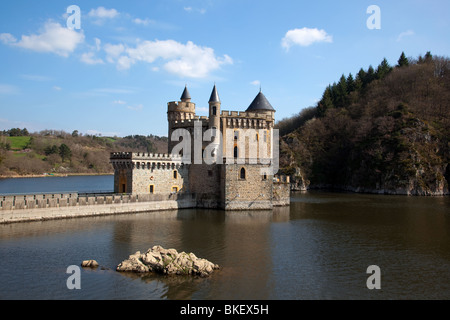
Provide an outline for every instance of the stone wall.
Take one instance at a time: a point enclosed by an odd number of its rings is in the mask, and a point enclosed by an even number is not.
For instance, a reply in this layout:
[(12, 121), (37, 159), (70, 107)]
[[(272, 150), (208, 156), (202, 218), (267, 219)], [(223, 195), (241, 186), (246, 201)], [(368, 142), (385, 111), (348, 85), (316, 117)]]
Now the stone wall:
[(45, 194), (45, 195), (7, 196), (0, 196), (0, 223), (6, 223), (67, 218), (72, 218), (88, 216), (120, 214), (153, 211), (172, 210), (196, 207), (196, 199), (194, 195), (188, 194), (152, 195), (148, 194), (144, 195), (117, 195), (79, 196), (75, 197), (75, 194), (70, 194), (73, 196)]
[[(178, 168), (171, 168), (149, 169), (145, 167), (137, 168), (133, 169), (132, 174), (132, 179), (133, 183), (132, 192), (134, 194), (150, 194), (150, 186), (153, 185), (153, 194), (168, 194), (176, 192), (188, 192), (189, 180), (187, 166), (181, 166)], [(175, 187), (177, 191), (173, 191)]]
[[(268, 209), (272, 209), (272, 185), (271, 176), (265, 176), (261, 173), (261, 169), (267, 168), (270, 166), (259, 164), (254, 164), (250, 165), (246, 164), (231, 164), (222, 166), (223, 203), (223, 208), (227, 210), (245, 210)], [(241, 177), (241, 170), (245, 169), (245, 178)]]
[(290, 191), (291, 187), (289, 181), (283, 180), (285, 181), (282, 181), (274, 182), (273, 187), (273, 206), (289, 206), (290, 204)]

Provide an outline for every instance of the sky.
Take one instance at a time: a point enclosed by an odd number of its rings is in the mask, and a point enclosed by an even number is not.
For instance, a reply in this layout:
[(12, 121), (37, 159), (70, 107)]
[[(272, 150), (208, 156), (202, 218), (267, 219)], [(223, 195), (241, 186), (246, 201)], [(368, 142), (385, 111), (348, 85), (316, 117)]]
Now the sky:
[(217, 87), (223, 110), (245, 111), (261, 89), (276, 111), (276, 119), (280, 120), (298, 113), (303, 109), (315, 105), (328, 85), (338, 81), (342, 74), (356, 74), (361, 68), (376, 67), (385, 57), (393, 67), (403, 51), (409, 57), (417, 58), (429, 51), (434, 55), (449, 57), (450, 48), (450, 1), (446, 0), (370, 0), (314, 1), (284, 0), (203, 0), (99, 1), (65, 0), (31, 1), (0, 1), (0, 130), (27, 128), (31, 133), (47, 129), (106, 136), (149, 135), (167, 136), (167, 102), (179, 100), (186, 85), (199, 115), (207, 115), (208, 102), (213, 86)]

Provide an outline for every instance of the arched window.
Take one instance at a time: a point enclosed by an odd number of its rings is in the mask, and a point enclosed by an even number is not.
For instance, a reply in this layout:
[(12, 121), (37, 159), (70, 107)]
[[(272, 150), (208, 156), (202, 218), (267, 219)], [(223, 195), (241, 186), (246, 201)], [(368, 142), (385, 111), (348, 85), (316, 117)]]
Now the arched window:
[(215, 116), (216, 116), (217, 110), (216, 106), (213, 106), (212, 109), (212, 115)]
[(240, 178), (241, 180), (245, 180), (246, 178), (246, 172), (245, 168), (241, 168), (240, 173)]

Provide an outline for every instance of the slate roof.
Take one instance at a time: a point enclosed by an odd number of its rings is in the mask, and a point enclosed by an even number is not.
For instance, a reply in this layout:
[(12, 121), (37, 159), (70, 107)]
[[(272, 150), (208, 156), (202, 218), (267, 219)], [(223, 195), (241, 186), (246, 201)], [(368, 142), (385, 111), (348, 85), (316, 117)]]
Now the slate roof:
[(220, 102), (220, 101), (219, 97), (215, 84), (214, 87), (210, 97), (209, 102)]
[(275, 110), (261, 91), (260, 91), (253, 101), (247, 109), (246, 112), (265, 111), (275, 111)]
[(181, 99), (182, 100), (187, 99), (191, 99), (191, 97), (187, 88), (187, 86), (185, 86), (185, 88), (182, 94)]

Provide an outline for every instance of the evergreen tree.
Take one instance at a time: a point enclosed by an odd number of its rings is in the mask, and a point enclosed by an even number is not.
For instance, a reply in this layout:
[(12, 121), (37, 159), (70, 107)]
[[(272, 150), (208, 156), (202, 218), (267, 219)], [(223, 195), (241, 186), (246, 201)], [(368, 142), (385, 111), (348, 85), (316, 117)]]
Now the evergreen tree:
[(409, 62), (407, 58), (406, 57), (404, 52), (403, 51), (398, 61), (398, 63), (397, 67), (401, 67), (408, 66), (409, 64)]
[(362, 67), (357, 74), (356, 76), (355, 83), (355, 90), (359, 91), (358, 92), (362, 90), (364, 82), (365, 76), (366, 78), (366, 73)]
[(383, 79), (392, 69), (392, 67), (391, 67), (386, 59), (385, 57), (378, 67), (376, 73), (378, 79)]
[(339, 82), (336, 87), (336, 95), (337, 93), (335, 104), (336, 108), (342, 108), (347, 106), (348, 96), (347, 85), (347, 81), (346, 76), (342, 75)]
[(348, 77), (347, 78), (347, 92), (350, 93), (354, 91), (355, 89), (355, 81), (352, 74), (350, 73)]
[(376, 79), (376, 74), (374, 68), (370, 65), (367, 72), (365, 81), (364, 82), (364, 86), (365, 86), (372, 82), (372, 81)]
[(334, 106), (332, 96), (332, 90), (331, 86), (328, 86), (325, 90), (322, 98), (318, 105), (318, 110), (320, 115), (323, 116), (324, 116), (327, 110), (333, 108), (334, 108)]
[(61, 144), (59, 148), (59, 155), (60, 155), (63, 162), (66, 160), (71, 158), (72, 154), (72, 153), (69, 147), (65, 144)]

